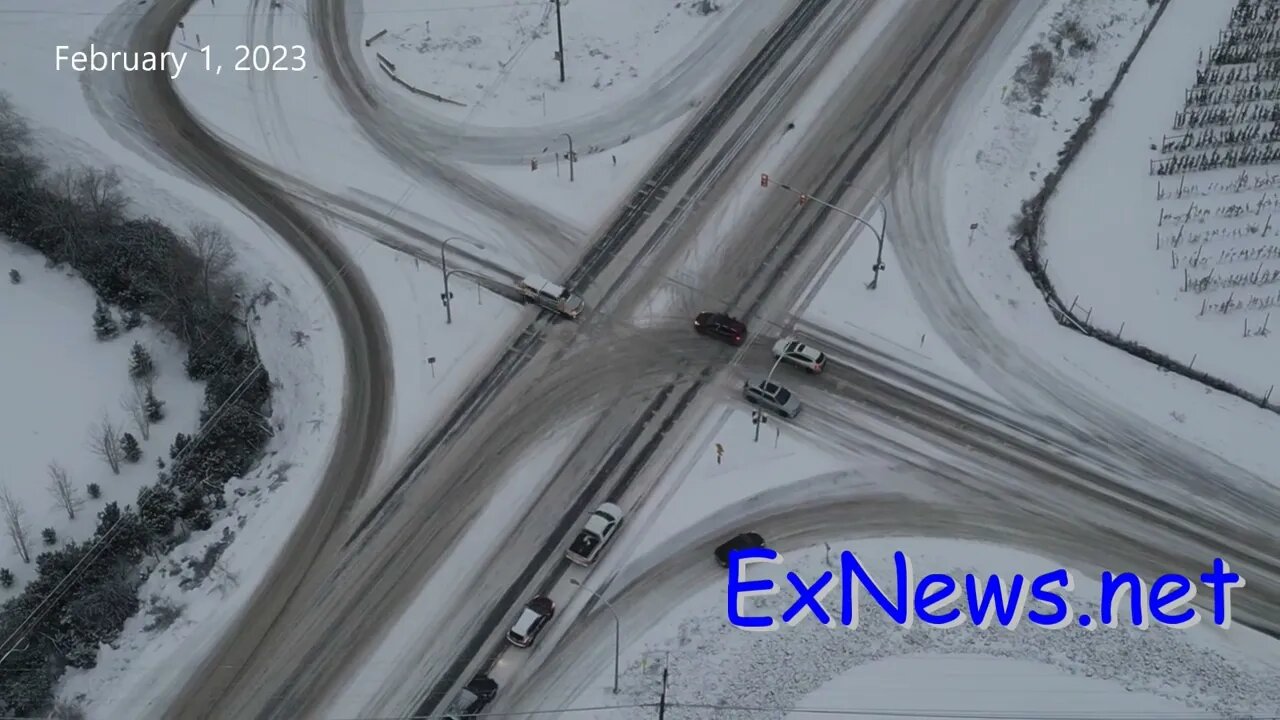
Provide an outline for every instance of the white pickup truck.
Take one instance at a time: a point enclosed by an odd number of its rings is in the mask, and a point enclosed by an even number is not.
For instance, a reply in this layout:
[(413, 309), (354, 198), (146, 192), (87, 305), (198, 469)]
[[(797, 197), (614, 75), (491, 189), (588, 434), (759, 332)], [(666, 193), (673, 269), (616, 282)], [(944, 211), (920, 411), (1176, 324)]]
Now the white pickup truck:
[(594, 562), (602, 550), (616, 532), (622, 521), (622, 511), (616, 504), (605, 502), (588, 517), (584, 526), (566, 552), (567, 559), (580, 566), (588, 566)]
[(539, 276), (530, 275), (525, 277), (518, 282), (517, 288), (524, 297), (528, 300), (571, 319), (576, 319), (581, 313), (584, 307), (583, 299), (565, 288)]

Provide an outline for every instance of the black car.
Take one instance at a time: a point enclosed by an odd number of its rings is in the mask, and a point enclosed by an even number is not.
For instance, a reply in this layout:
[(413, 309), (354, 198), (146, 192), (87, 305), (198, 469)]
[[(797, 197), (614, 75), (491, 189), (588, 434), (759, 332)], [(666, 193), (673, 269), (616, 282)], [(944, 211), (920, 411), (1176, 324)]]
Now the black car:
[(466, 686), (450, 705), (444, 717), (448, 720), (462, 720), (466, 718), (472, 718), (487, 706), (494, 698), (499, 688), (497, 682), (484, 675), (476, 675)]
[(725, 568), (729, 568), (729, 556), (731, 551), (763, 547), (767, 544), (762, 536), (754, 532), (750, 532), (737, 535), (715, 549), (715, 556), (719, 564)]
[(747, 333), (747, 327), (745, 323), (726, 314), (710, 312), (701, 312), (694, 318), (694, 327), (698, 333), (715, 337), (736, 346), (741, 345)]

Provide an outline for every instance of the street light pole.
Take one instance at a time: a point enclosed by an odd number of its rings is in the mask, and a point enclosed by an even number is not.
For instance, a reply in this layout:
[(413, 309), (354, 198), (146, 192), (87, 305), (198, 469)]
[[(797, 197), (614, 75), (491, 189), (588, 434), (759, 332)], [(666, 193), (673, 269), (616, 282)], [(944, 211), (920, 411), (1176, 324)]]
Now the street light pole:
[(573, 141), (571, 135), (567, 132), (560, 134), (568, 139), (569, 152), (568, 155), (570, 174), (570, 181), (574, 182), (574, 170), (575, 154), (573, 148)]
[(614, 681), (612, 693), (617, 694), (619, 691), (619, 669), (620, 647), (620, 619), (614, 607), (604, 598), (596, 592), (584, 586), (577, 579), (571, 578), (569, 581), (571, 585), (578, 587), (586, 591), (603, 603), (613, 616), (615, 623), (615, 647), (614, 670)]
[(458, 240), (469, 244), (479, 249), (484, 249), (484, 245), (474, 241), (459, 237), (448, 237), (443, 242), (440, 249), (441, 255), (441, 266), (443, 282), (443, 292), (442, 297), (444, 305), (446, 309), (446, 320), (447, 324), (451, 324), (452, 320), (451, 313), (451, 297), (448, 284), (449, 274), (447, 267), (446, 248), (451, 241)]
[[(873, 279), (865, 286), (872, 290), (877, 289), (879, 272), (885, 269), (883, 258), (884, 239), (887, 227), (887, 209), (883, 200), (877, 195), (872, 195), (879, 206), (881, 212), (882, 226), (878, 229), (858, 215), (827, 202), (804, 193), (781, 182), (774, 182), (778, 186), (799, 195), (801, 204), (811, 201), (849, 217), (869, 229), (877, 239), (877, 256), (873, 268)], [(768, 174), (761, 174), (761, 187), (768, 187), (772, 181)]]

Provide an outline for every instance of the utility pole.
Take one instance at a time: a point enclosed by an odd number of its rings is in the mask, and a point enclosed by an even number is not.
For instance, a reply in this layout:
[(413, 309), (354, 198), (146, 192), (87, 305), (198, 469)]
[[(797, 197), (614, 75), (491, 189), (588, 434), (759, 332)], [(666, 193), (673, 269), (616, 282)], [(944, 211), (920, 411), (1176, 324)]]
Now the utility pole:
[(557, 25), (558, 47), (557, 58), (559, 62), (560, 76), (560, 82), (565, 82), (565, 70), (564, 49), (561, 18), (561, 0), (555, 0)]
[(659, 705), (659, 720), (664, 720), (666, 697), (668, 685), (668, 669), (665, 665), (664, 668), (662, 678), (662, 690)]

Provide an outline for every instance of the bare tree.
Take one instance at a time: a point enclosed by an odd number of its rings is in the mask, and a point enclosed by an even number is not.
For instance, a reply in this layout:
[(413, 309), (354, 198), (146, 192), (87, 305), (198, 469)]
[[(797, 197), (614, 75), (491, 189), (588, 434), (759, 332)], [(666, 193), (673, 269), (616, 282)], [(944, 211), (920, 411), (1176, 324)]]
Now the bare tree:
[(212, 301), (215, 290), (227, 283), (230, 277), (230, 272), (235, 259), (231, 245), (220, 229), (211, 225), (198, 223), (190, 226), (191, 242), (194, 253), (200, 262), (201, 284), (206, 301)]
[(108, 416), (104, 415), (103, 419), (91, 429), (90, 448), (94, 454), (103, 459), (111, 469), (114, 474), (119, 475), (123, 454), (120, 443), (120, 433), (118, 427), (113, 424)]
[(78, 205), (87, 216), (87, 220), (95, 227), (99, 228), (121, 216), (129, 203), (120, 189), (121, 182), (117, 172), (113, 169), (104, 172), (93, 168), (82, 168), (76, 173), (73, 190)]
[(25, 510), (17, 499), (13, 497), (7, 487), (0, 485), (0, 515), (3, 519), (5, 529), (24, 564), (30, 562), (30, 551), (28, 545), (28, 537), (29, 529), (25, 521)]
[(57, 506), (61, 507), (68, 515), (69, 519), (74, 520), (76, 512), (81, 508), (83, 502), (70, 481), (67, 471), (56, 462), (51, 462), (48, 466), (48, 472), (50, 480), (49, 492), (56, 502)]
[(132, 385), (132, 390), (120, 399), (120, 404), (138, 431), (144, 441), (149, 439), (149, 431), (151, 422), (147, 410), (147, 398), (150, 385), (144, 378), (138, 378)]

